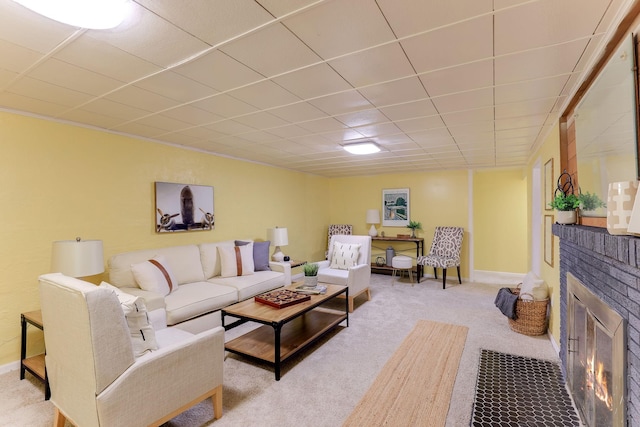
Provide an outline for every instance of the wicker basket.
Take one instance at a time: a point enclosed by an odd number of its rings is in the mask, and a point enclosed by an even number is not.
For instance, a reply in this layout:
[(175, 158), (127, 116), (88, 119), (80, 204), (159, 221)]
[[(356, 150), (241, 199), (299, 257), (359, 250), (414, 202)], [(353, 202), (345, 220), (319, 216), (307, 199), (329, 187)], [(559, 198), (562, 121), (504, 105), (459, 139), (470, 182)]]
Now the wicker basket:
[[(509, 325), (512, 330), (519, 333), (531, 336), (536, 336), (546, 334), (548, 325), (547, 310), (549, 299), (539, 300), (523, 300), (518, 298), (516, 305), (516, 320), (508, 319)], [(520, 295), (520, 289), (511, 289), (513, 294)]]

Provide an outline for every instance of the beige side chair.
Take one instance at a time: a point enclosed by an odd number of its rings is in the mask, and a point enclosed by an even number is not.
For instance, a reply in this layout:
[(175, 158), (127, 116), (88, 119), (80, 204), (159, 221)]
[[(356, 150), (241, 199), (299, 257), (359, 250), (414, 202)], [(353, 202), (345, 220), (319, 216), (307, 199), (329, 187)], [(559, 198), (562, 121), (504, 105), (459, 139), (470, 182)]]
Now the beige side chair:
[(443, 275), (443, 290), (446, 286), (446, 280), (447, 268), (456, 267), (457, 271), (459, 284), (461, 284), (460, 267), (461, 261), (460, 256), (464, 232), (464, 228), (458, 227), (438, 226), (435, 230), (434, 238), (428, 255), (418, 257), (417, 264), (424, 266), (430, 266), (434, 268), (434, 276), (437, 280), (437, 269), (441, 267)]
[(206, 399), (212, 398), (215, 419), (222, 415), (222, 394), (224, 339), (224, 331), (220, 326), (196, 335), (174, 328), (166, 328), (154, 331), (158, 348), (135, 358), (130, 330), (118, 297), (112, 290), (57, 273), (42, 275), (39, 280), (46, 349), (46, 367), (51, 390), (51, 401), (55, 406), (54, 427), (63, 427), (66, 420), (78, 427), (110, 426), (159, 426), (194, 405)]
[[(354, 306), (354, 299), (362, 294), (366, 294), (368, 301), (371, 298), (370, 293), (371, 263), (371, 237), (358, 235), (338, 235), (331, 235), (327, 260), (316, 262), (319, 266), (318, 277), (318, 282), (348, 286), (349, 300), (349, 312), (353, 312)], [(349, 268), (332, 268), (332, 262), (340, 256), (336, 251), (336, 244), (353, 245), (360, 245), (357, 258), (354, 262), (355, 265)]]

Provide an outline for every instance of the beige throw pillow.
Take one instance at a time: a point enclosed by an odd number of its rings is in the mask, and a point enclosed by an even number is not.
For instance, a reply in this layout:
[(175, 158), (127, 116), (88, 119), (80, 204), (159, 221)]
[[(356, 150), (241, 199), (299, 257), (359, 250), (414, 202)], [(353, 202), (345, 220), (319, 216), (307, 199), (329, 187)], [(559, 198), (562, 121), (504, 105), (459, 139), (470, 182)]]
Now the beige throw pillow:
[(158, 255), (147, 261), (132, 265), (131, 268), (136, 281), (141, 289), (158, 293), (165, 296), (177, 288), (178, 284), (173, 273), (164, 256)]
[(229, 277), (249, 275), (254, 274), (253, 243), (246, 244), (248, 245), (229, 247), (218, 247), (218, 249), (221, 261), (221, 277)]
[(361, 244), (350, 244), (338, 242), (334, 242), (334, 244), (330, 268), (347, 270), (357, 265)]
[(113, 291), (117, 296), (123, 310), (130, 332), (131, 340), (135, 358), (139, 357), (149, 351), (158, 349), (155, 332), (149, 320), (146, 306), (142, 298), (126, 293), (114, 286), (106, 282), (101, 282), (100, 287)]

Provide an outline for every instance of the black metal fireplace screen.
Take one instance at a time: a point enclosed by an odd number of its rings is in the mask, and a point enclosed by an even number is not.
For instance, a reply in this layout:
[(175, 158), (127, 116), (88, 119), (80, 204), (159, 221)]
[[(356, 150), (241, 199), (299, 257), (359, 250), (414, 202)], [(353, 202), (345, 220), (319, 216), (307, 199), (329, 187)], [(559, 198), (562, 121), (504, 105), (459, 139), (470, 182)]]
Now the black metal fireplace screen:
[(586, 425), (595, 427), (612, 426), (624, 426), (626, 418), (625, 414), (626, 390), (626, 325), (624, 319), (603, 301), (589, 290), (569, 272), (567, 278), (568, 317), (567, 376), (568, 384), (575, 403)]

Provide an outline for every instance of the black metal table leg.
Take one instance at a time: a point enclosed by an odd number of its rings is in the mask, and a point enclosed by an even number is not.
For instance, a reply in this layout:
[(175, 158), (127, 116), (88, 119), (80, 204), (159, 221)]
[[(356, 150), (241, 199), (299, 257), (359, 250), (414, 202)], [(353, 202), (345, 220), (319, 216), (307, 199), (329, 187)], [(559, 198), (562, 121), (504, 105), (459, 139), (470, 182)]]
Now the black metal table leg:
[(274, 329), (275, 337), (274, 359), (275, 365), (275, 377), (276, 381), (280, 381), (281, 371), (281, 359), (280, 361), (281, 353), (281, 335), (282, 323), (273, 323), (272, 325)]

